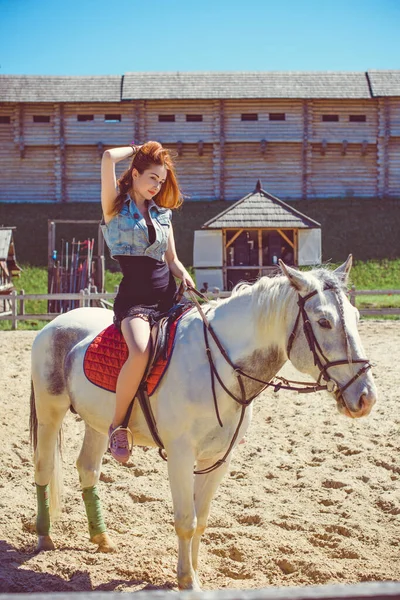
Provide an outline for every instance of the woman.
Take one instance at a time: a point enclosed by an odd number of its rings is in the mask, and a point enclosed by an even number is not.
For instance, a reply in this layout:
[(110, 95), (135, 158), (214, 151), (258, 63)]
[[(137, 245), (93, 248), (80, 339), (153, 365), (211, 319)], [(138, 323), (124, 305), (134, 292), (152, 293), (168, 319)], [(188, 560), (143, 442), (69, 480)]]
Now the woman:
[[(116, 409), (109, 431), (109, 443), (112, 456), (120, 462), (126, 462), (130, 457), (133, 439), (131, 431), (121, 426), (130, 403), (136, 393), (148, 362), (150, 346), (150, 329), (155, 320), (173, 305), (176, 288), (174, 276), (182, 280), (185, 286), (194, 286), (192, 278), (177, 257), (171, 220), (171, 211), (182, 203), (171, 154), (157, 142), (150, 141), (141, 146), (126, 146), (105, 151), (102, 158), (101, 173), (101, 198), (103, 214), (102, 230), (112, 257), (119, 262), (123, 276), (114, 305), (114, 322), (120, 329), (128, 347), (129, 355), (119, 374), (116, 390)], [(115, 163), (132, 156), (132, 164), (116, 182)]]

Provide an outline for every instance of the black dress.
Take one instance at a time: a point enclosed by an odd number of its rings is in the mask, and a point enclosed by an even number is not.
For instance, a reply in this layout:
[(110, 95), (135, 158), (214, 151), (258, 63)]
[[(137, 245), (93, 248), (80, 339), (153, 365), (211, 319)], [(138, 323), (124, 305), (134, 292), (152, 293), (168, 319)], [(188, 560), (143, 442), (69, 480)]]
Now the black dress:
[[(173, 306), (176, 292), (176, 284), (173, 276), (166, 262), (157, 260), (146, 256), (116, 256), (115, 259), (119, 262), (123, 275), (114, 304), (114, 324), (120, 329), (123, 318), (136, 316), (148, 321), (151, 325)], [(156, 234), (153, 225), (148, 225), (149, 238), (150, 244), (154, 243)]]

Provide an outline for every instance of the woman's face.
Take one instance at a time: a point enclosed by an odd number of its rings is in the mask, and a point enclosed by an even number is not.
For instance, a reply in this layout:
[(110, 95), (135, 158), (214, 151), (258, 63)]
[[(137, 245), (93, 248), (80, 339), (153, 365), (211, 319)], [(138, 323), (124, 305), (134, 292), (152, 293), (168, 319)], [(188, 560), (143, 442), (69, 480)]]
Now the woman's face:
[(158, 193), (167, 176), (167, 169), (162, 165), (153, 165), (141, 174), (134, 168), (132, 172), (132, 179), (134, 195), (139, 199), (150, 200)]

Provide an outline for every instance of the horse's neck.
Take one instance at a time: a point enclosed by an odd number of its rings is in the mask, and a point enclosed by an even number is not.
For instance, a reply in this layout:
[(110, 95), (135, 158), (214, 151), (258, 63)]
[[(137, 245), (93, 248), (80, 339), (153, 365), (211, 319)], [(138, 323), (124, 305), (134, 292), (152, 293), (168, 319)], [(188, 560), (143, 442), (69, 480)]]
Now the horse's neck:
[(294, 318), (286, 313), (292, 312), (293, 296), (286, 278), (281, 277), (276, 279), (268, 288), (260, 292), (255, 285), (242, 294), (234, 295), (216, 307), (212, 314), (211, 321), (213, 327), (234, 362), (246, 360), (254, 354), (267, 352), (269, 348), (273, 348), (275, 353), (286, 355), (286, 349), (290, 326)]

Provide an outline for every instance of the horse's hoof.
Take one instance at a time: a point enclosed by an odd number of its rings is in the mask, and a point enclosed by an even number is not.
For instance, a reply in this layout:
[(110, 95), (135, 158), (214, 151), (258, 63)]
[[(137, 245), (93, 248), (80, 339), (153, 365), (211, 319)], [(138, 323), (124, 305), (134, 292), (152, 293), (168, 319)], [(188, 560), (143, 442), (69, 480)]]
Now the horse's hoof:
[(91, 538), (91, 542), (98, 545), (97, 552), (105, 553), (109, 553), (116, 552), (117, 548), (115, 544), (111, 540), (107, 532), (105, 532), (96, 535)]
[(196, 591), (202, 591), (198, 577), (196, 575), (191, 578), (187, 579), (186, 578), (179, 580), (178, 581), (178, 587), (180, 591), (189, 591), (187, 590)]
[(50, 536), (46, 535), (47, 536), (38, 536), (38, 542), (37, 546), (35, 550), (36, 552), (47, 551), (55, 550), (55, 547), (53, 542)]

